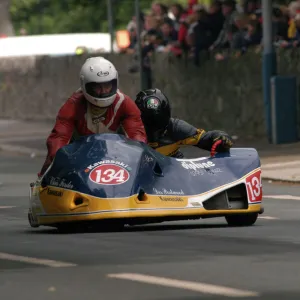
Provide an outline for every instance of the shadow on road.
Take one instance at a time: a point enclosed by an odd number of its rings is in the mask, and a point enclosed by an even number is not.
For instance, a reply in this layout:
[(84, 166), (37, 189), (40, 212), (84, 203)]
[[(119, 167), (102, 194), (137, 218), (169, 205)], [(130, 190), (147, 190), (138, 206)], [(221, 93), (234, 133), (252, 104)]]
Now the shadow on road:
[[(135, 232), (165, 231), (180, 230), (207, 229), (226, 228), (230, 228), (234, 227), (226, 224), (166, 224), (162, 225), (153, 224), (149, 225), (145, 225), (127, 226), (123, 228), (114, 228), (106, 227), (106, 228), (98, 226), (94, 227), (76, 226), (69, 225), (68, 227), (58, 229), (52, 228), (43, 227), (36, 229), (30, 229), (25, 231), (25, 233), (30, 234), (60, 234), (64, 233), (71, 234), (94, 233), (101, 233), (124, 232), (128, 232), (126, 233)], [(260, 227), (260, 225), (255, 225), (251, 227)]]

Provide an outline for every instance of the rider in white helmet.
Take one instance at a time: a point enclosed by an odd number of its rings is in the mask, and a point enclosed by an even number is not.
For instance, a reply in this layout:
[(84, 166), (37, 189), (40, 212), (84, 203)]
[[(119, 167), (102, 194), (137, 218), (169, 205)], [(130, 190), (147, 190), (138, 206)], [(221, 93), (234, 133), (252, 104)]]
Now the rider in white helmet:
[(97, 133), (112, 132), (116, 132), (121, 125), (125, 135), (132, 139), (147, 143), (147, 139), (143, 123), (140, 116), (140, 111), (133, 100), (118, 89), (119, 85), (118, 73), (114, 65), (109, 61), (102, 57), (93, 57), (86, 60), (81, 69), (80, 74), (80, 78), (81, 88), (74, 92), (68, 100), (63, 104), (58, 113), (55, 124), (47, 140), (48, 155), (41, 171), (38, 176), (42, 176), (51, 163), (57, 151), (63, 146), (68, 144), (74, 136), (83, 136)]
[(118, 73), (116, 69), (113, 64), (109, 61), (102, 57), (94, 57), (86, 60), (84, 64), (81, 69), (80, 76), (81, 89), (86, 99), (92, 104), (99, 107), (105, 108), (111, 105), (114, 101), (117, 96), (118, 84), (119, 84)]

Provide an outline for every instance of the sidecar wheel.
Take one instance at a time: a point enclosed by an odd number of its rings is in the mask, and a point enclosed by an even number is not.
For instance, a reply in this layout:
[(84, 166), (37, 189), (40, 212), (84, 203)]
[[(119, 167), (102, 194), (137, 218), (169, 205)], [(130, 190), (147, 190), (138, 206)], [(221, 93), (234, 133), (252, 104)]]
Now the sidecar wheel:
[(241, 227), (246, 226), (250, 226), (254, 225), (258, 217), (258, 213), (249, 213), (249, 214), (231, 215), (224, 216), (229, 226)]

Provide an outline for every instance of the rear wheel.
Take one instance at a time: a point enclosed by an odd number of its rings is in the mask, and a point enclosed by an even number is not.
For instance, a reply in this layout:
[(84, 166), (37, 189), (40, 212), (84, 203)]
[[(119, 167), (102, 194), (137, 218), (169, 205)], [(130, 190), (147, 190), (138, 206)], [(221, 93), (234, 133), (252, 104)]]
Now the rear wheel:
[(224, 216), (229, 226), (236, 226), (240, 227), (245, 226), (252, 226), (256, 221), (258, 217), (258, 213), (249, 213), (249, 214), (231, 215)]

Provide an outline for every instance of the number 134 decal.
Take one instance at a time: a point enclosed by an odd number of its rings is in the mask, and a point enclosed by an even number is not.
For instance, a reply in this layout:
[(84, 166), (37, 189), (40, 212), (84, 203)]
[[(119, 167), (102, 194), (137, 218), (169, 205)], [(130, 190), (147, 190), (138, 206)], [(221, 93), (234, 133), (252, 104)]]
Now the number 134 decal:
[(246, 178), (246, 184), (248, 195), (249, 201), (252, 202), (261, 202), (262, 200), (262, 188), (261, 169), (250, 176)]
[(117, 185), (122, 184), (129, 180), (130, 176), (128, 171), (122, 167), (114, 164), (104, 164), (97, 167), (92, 170), (89, 176), (90, 180), (97, 184), (106, 185)]

